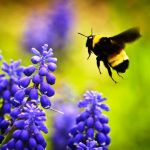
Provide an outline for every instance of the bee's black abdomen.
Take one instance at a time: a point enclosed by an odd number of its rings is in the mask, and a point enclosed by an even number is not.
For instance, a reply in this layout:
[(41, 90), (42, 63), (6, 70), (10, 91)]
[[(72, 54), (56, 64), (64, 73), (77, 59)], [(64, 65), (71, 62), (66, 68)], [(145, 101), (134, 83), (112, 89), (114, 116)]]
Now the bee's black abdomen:
[(129, 60), (127, 60), (129, 59), (125, 60), (121, 63), (114, 67), (112, 68), (118, 72), (123, 73), (125, 72), (129, 65)]

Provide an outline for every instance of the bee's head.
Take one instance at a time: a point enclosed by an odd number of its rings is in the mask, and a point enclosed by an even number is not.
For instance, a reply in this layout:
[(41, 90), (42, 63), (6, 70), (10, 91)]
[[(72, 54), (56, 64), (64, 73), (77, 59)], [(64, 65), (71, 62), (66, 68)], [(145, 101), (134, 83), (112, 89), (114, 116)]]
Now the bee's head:
[(89, 54), (88, 58), (89, 58), (93, 50), (92, 46), (93, 44), (93, 39), (94, 35), (92, 33), (92, 28), (91, 31), (91, 35), (87, 36), (81, 33), (77, 33), (85, 37), (87, 37), (86, 46), (88, 49), (88, 54)]
[(86, 46), (86, 47), (91, 48), (92, 48), (93, 39), (93, 35), (91, 35), (87, 37)]
[(91, 35), (88, 36), (81, 33), (77, 33), (85, 37), (87, 37), (86, 46), (87, 47), (91, 49), (92, 47), (93, 39), (94, 35), (92, 35), (92, 28), (91, 31)]

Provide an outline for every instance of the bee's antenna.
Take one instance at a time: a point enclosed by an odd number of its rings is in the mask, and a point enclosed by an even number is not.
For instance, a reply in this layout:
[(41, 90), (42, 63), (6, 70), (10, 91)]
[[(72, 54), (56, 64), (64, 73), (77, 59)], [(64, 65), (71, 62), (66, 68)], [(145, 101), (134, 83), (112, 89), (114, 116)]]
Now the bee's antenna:
[(81, 33), (77, 33), (85, 37), (89, 37)]
[(91, 27), (91, 35), (93, 35), (93, 29)]

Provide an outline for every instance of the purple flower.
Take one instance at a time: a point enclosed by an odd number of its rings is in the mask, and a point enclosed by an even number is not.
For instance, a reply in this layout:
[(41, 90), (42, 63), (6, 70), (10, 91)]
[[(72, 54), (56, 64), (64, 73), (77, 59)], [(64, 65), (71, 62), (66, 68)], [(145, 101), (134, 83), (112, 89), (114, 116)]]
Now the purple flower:
[(0, 110), (0, 143), (1, 143), (4, 137), (3, 135), (7, 133), (5, 132), (8, 132), (11, 121), (10, 122), (7, 117), (7, 120), (5, 116), (7, 114), (10, 114), (12, 110), (12, 102), (11, 100), (12, 98), (15, 94), (19, 88), (18, 84), (18, 80), (22, 77), (23, 69), (24, 68), (20, 66), (21, 61), (12, 61), (11, 59), (10, 64), (9, 64), (4, 61), (2, 64), (2, 68), (3, 74), (0, 74), (0, 97), (2, 100), (2, 104)]
[(53, 150), (65, 150), (69, 139), (69, 134), (68, 136), (69, 131), (73, 126), (75, 123), (75, 118), (72, 116), (75, 116), (77, 113), (78, 112), (76, 107), (74, 107), (74, 104), (70, 102), (69, 104), (69, 102), (65, 102), (64, 104), (59, 103), (57, 104), (59, 109), (59, 110), (63, 111), (64, 114), (63, 115), (59, 114), (55, 114), (53, 118), (53, 130), (54, 128), (53, 132), (52, 137), (51, 136)]
[[(0, 88), (2, 88), (0, 95), (5, 101), (2, 107), (5, 113), (10, 113), (10, 120), (4, 120), (4, 116), (0, 117), (0, 130), (2, 134), (0, 137), (1, 142), (4, 138), (3, 135), (6, 134), (6, 140), (2, 144), (2, 149), (35, 149), (44, 150), (46, 147), (46, 142), (44, 138), (41, 133), (41, 131), (48, 134), (48, 130), (44, 122), (46, 121), (45, 112), (41, 109), (39, 104), (46, 109), (50, 109), (51, 105), (50, 97), (56, 94), (52, 86), (55, 82), (55, 77), (53, 73), (57, 67), (56, 65), (57, 59), (53, 57), (53, 52), (52, 48), (48, 49), (48, 44), (44, 44), (40, 51), (32, 47), (32, 51), (34, 55), (31, 59), (32, 65), (25, 67), (22, 71), (25, 76), (21, 77), (17, 69), (20, 63), (13, 63), (10, 69), (9, 66), (6, 62), (3, 68), (4, 72), (10, 76), (11, 82), (2, 75), (0, 76), (0, 80), (2, 80)], [(10, 139), (8, 139), (7, 135), (9, 135)], [(12, 105), (12, 110), (11, 108)]]
[[(51, 43), (55, 49), (63, 49), (68, 42), (69, 40), (69, 32), (73, 26), (73, 8), (71, 8), (71, 2), (70, 4), (69, 0), (64, 0), (56, 2), (56, 6), (54, 11), (51, 17), (51, 24), (50, 22), (48, 27), (50, 31), (51, 29), (52, 36)], [(56, 41), (58, 42), (55, 42)]]
[(1, 52), (0, 50), (0, 60), (2, 60), (3, 56), (2, 58)]
[(68, 149), (75, 150), (73, 149), (82, 150), (86, 149), (88, 150), (92, 150), (90, 149), (97, 150), (107, 150), (110, 143), (110, 136), (109, 138), (110, 127), (106, 124), (108, 124), (108, 118), (107, 116), (102, 114), (102, 110), (109, 111), (109, 109), (108, 105), (104, 104), (101, 103), (106, 100), (106, 98), (102, 98), (102, 94), (99, 93), (95, 91), (87, 91), (84, 95), (84, 99), (79, 101), (78, 105), (81, 109), (82, 106), (85, 110), (76, 118), (76, 124), (70, 131), (70, 138), (68, 144)]
[(9, 76), (10, 79), (16, 81), (22, 77), (22, 73), (24, 68), (21, 66), (20, 67), (21, 61), (19, 60), (20, 61), (15, 61), (11, 60), (10, 63), (10, 65), (4, 61), (2, 65), (2, 71), (5, 72), (6, 75)]
[(25, 76), (26, 77), (23, 77), (19, 80), (20, 90), (17, 91), (14, 96), (14, 100), (13, 98), (12, 101), (14, 106), (19, 106), (25, 103), (27, 102), (25, 101), (34, 101), (37, 103), (39, 103), (40, 102), (42, 107), (46, 109), (48, 109), (51, 107), (51, 103), (49, 98), (53, 96), (55, 93), (55, 92), (52, 86), (55, 82), (55, 76), (52, 72), (56, 71), (57, 65), (56, 66), (57, 59), (53, 57), (53, 51), (51, 48), (49, 49), (47, 44), (42, 45), (42, 49), (40, 51), (34, 48), (32, 48), (32, 53), (35, 55), (31, 58), (31, 62), (34, 64), (24, 68), (23, 72)]
[[(79, 145), (77, 146), (77, 150), (103, 150), (103, 148), (102, 147), (97, 147), (97, 142), (95, 140), (88, 140), (86, 141), (86, 144), (84, 144), (81, 142), (79, 143)], [(96, 148), (97, 147), (97, 148)]]
[[(13, 125), (14, 128), (15, 126), (15, 130), (11, 136), (12, 136), (11, 140), (10, 140), (2, 146), (2, 148), (11, 149), (23, 149), (21, 148), (36, 149), (41, 148), (41, 150), (44, 150), (46, 146), (46, 142), (44, 138), (41, 133), (42, 130), (45, 134), (46, 132), (47, 134), (48, 130), (44, 124), (45, 120), (46, 122), (45, 112), (39, 108), (36, 104), (31, 102), (27, 102), (23, 107), (21, 111), (22, 112), (18, 114), (18, 116)], [(12, 127), (12, 129), (10, 131), (14, 129)]]
[(30, 17), (27, 22), (27, 25), (26, 25), (23, 37), (23, 47), (24, 45), (25, 49), (30, 50), (33, 46), (41, 51), (41, 45), (45, 44), (43, 43), (47, 43), (50, 45), (55, 49), (59, 49), (59, 50), (64, 48), (68, 42), (70, 38), (69, 37), (70, 32), (72, 27), (73, 27), (73, 17), (74, 19), (73, 13), (73, 9), (70, 1), (69, 0), (65, 0), (61, 1), (57, 0), (53, 7), (53, 11), (51, 7), (48, 12), (43, 15), (37, 13)]

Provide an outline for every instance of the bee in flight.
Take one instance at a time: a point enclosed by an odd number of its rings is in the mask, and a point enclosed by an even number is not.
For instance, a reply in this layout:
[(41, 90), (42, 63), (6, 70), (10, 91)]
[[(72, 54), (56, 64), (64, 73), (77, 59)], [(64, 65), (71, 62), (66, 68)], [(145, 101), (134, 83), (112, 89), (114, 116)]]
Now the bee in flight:
[(87, 37), (86, 46), (88, 49), (88, 54), (89, 54), (88, 58), (89, 58), (92, 52), (97, 56), (96, 60), (97, 62), (97, 66), (99, 70), (100, 74), (101, 73), (100, 68), (100, 61), (102, 61), (103, 62), (105, 67), (107, 68), (109, 76), (110, 76), (115, 83), (117, 82), (113, 79), (112, 74), (111, 68), (115, 70), (120, 77), (119, 73), (124, 73), (128, 67), (129, 65), (129, 59), (124, 50), (125, 46), (126, 43), (130, 43), (136, 40), (141, 36), (139, 30), (139, 28), (135, 27), (133, 28), (131, 28), (117, 35), (110, 37), (102, 37), (99, 35), (92, 35), (92, 29), (91, 31), (91, 35), (87, 36), (81, 33), (77, 33), (83, 36)]

